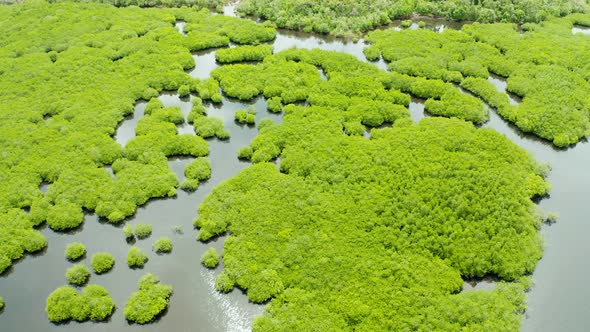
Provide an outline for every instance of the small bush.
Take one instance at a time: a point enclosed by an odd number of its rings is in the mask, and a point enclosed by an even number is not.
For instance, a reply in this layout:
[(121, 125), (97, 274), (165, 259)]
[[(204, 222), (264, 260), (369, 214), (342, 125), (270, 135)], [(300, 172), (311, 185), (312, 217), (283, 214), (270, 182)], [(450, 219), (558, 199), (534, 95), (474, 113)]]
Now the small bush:
[(241, 148), (238, 150), (238, 158), (241, 159), (245, 159), (249, 160), (252, 156), (253, 152), (252, 148), (250, 146), (246, 146)]
[(196, 179), (188, 179), (188, 178), (184, 180), (180, 186), (180, 188), (188, 192), (192, 192), (196, 190), (197, 189), (199, 185), (199, 181)]
[(50, 321), (55, 322), (60, 322), (72, 319), (79, 321), (85, 321), (89, 319), (96, 321), (102, 321), (109, 317), (112, 313), (114, 308), (114, 303), (109, 294), (104, 287), (96, 285), (89, 285), (82, 290), (82, 295), (79, 295), (76, 290), (68, 286), (63, 286), (58, 288), (50, 294), (46, 301), (46, 305), (45, 310)]
[(273, 97), (267, 100), (267, 107), (270, 113), (280, 113), (282, 110), (282, 99), (279, 97)]
[(127, 263), (130, 268), (142, 268), (147, 261), (148, 259), (147, 255), (140, 250), (139, 248), (135, 247), (131, 247), (128, 252), (127, 259)]
[(4, 307), (4, 302), (2, 297), (0, 295), (0, 309), (1, 311)]
[(412, 20), (408, 19), (409, 20), (402, 20), (401, 22), (401, 26), (405, 28), (407, 28), (411, 26), (412, 24)]
[(203, 180), (209, 179), (211, 176), (211, 170), (210, 159), (203, 157), (199, 157), (201, 158), (197, 158), (186, 166), (184, 173), (185, 173), (186, 177), (190, 179)]
[(137, 223), (135, 227), (135, 234), (139, 239), (143, 239), (148, 237), (150, 236), (152, 232), (152, 228), (151, 225), (144, 223)]
[(183, 85), (179, 87), (178, 92), (180, 97), (185, 97), (189, 95), (190, 93), (190, 87), (187, 85)]
[(139, 291), (131, 295), (125, 307), (124, 313), (127, 320), (141, 324), (149, 323), (161, 312), (168, 306), (169, 299), (172, 294), (172, 286), (161, 284), (158, 278), (152, 274), (148, 273), (140, 278), (139, 283)]
[(239, 110), (235, 112), (234, 117), (237, 122), (241, 124), (246, 124), (251, 125), (255, 123), (255, 113), (252, 112), (247, 110)]
[(133, 237), (133, 228), (131, 224), (128, 224), (123, 227), (123, 231), (125, 238), (127, 238), (128, 239)]
[(216, 278), (214, 288), (215, 286), (215, 289), (221, 292), (226, 293), (231, 292), (234, 286), (234, 281), (226, 274), (228, 273), (220, 273)]
[(155, 242), (152, 247), (153, 250), (158, 253), (168, 253), (172, 251), (172, 240), (168, 237), (162, 237), (155, 241)]
[(201, 260), (202, 264), (208, 268), (212, 269), (218, 266), (219, 262), (219, 256), (215, 248), (211, 247), (205, 252), (201, 258)]
[(115, 262), (113, 257), (112, 254), (105, 252), (100, 252), (102, 253), (97, 253), (92, 256), (91, 264), (95, 272), (98, 274), (104, 273), (110, 270), (111, 270), (114, 265)]
[(86, 250), (85, 246), (81, 243), (77, 242), (74, 242), (67, 245), (65, 252), (65, 257), (70, 260), (73, 261), (77, 260), (82, 257), (86, 254)]
[(71, 284), (80, 286), (84, 284), (89, 280), (90, 276), (90, 271), (85, 265), (81, 264), (77, 264), (67, 270), (65, 275), (67, 280)]

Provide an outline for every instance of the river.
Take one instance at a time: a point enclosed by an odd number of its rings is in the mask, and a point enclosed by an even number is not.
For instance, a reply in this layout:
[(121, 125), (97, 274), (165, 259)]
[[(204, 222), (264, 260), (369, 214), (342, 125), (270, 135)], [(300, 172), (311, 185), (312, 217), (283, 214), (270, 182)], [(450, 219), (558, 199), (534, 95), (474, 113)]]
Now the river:
[[(236, 124), (233, 119), (234, 111), (253, 105), (257, 110), (257, 121), (268, 116), (280, 124), (282, 116), (268, 113), (264, 97), (248, 103), (224, 98), (221, 105), (206, 104), (208, 115), (221, 118), (232, 137), (228, 140), (209, 139), (212, 178), (202, 183), (194, 193), (179, 192), (175, 198), (152, 200), (142, 207), (126, 223), (146, 222), (153, 226), (153, 234), (147, 239), (137, 241), (136, 245), (149, 255), (150, 259), (143, 269), (134, 270), (127, 267), (125, 258), (130, 244), (125, 243), (121, 227), (102, 222), (94, 214), (87, 214), (84, 225), (69, 233), (56, 233), (44, 226), (41, 230), (49, 244), (46, 250), (38, 254), (25, 257), (0, 277), (0, 293), (7, 305), (0, 317), (2, 331), (40, 331), (63, 330), (88, 331), (248, 331), (252, 318), (263, 313), (263, 306), (249, 303), (245, 295), (237, 289), (226, 295), (213, 290), (214, 277), (222, 270), (222, 265), (212, 272), (199, 264), (202, 253), (212, 245), (221, 253), (224, 238), (205, 244), (196, 241), (192, 223), (197, 213), (197, 207), (217, 184), (235, 175), (250, 164), (236, 159), (237, 150), (251, 141), (257, 134), (256, 128)], [(584, 286), (589, 269), (586, 263), (586, 253), (590, 252), (590, 242), (586, 238), (590, 231), (586, 216), (590, 215), (590, 204), (585, 204), (590, 188), (590, 157), (589, 144), (584, 141), (569, 149), (557, 149), (545, 141), (523, 133), (503, 120), (491, 109), (490, 120), (484, 126), (493, 128), (530, 152), (537, 160), (550, 164), (552, 169), (548, 178), (553, 187), (551, 196), (540, 201), (539, 207), (544, 210), (559, 213), (558, 221), (552, 225), (544, 225), (541, 230), (545, 240), (545, 253), (533, 275), (535, 285), (528, 295), (528, 308), (523, 321), (523, 332), (563, 331), (587, 331), (590, 325), (587, 315), (590, 310), (590, 288)], [(91, 254), (102, 251), (112, 252), (116, 261), (115, 268), (109, 273), (91, 276), (90, 282), (105, 286), (118, 307), (108, 323), (69, 323), (56, 325), (49, 322), (44, 311), (46, 298), (54, 289), (66, 283), (64, 273), (72, 264), (63, 257), (66, 244), (78, 240), (86, 245), (88, 254), (81, 262), (89, 266)], [(143, 326), (128, 323), (123, 316), (124, 304), (131, 293), (136, 291), (138, 277), (150, 271), (175, 289), (166, 314), (157, 322)], [(315, 48), (344, 52), (366, 62), (362, 51), (366, 44), (361, 40), (355, 43), (331, 37), (280, 30), (273, 44), (275, 52), (292, 47)], [(124, 146), (133, 137), (135, 125), (143, 114), (146, 102), (138, 102), (133, 113), (118, 128), (115, 139)], [(197, 67), (188, 73), (193, 77), (206, 78), (216, 66), (213, 50), (193, 54)], [(157, 255), (151, 251), (151, 244), (161, 236), (171, 236), (174, 248), (171, 254)], [(190, 101), (165, 92), (160, 98), (166, 106), (179, 106), (186, 117), (191, 107)], [(182, 182), (184, 168), (192, 158), (170, 158), (169, 165)], [(422, 100), (413, 98), (410, 107), (411, 119), (418, 121), (425, 116)], [(446, 26), (440, 21), (429, 20), (426, 27), (442, 32)], [(505, 81), (493, 75), (488, 79), (505, 92)], [(179, 133), (193, 133), (192, 125), (179, 125)], [(482, 289), (494, 288), (490, 281), (483, 280)], [(386, 63), (381, 60), (374, 65), (386, 70)], [(225, 7), (226, 15), (234, 10), (230, 7)], [(473, 284), (466, 284), (465, 290), (473, 288)], [(512, 98), (510, 103), (518, 103), (518, 98)], [(182, 31), (182, 22), (176, 26)]]

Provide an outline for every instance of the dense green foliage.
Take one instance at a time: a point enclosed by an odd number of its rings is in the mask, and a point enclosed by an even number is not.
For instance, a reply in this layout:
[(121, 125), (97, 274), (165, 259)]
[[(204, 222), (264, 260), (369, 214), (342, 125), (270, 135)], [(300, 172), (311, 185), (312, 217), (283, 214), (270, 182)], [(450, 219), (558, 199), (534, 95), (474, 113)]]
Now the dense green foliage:
[(135, 226), (135, 234), (138, 239), (144, 239), (150, 236), (152, 232), (152, 227), (150, 224), (144, 223), (137, 223)]
[(242, 0), (237, 8), (239, 13), (243, 15), (255, 15), (273, 21), (278, 27), (309, 32), (328, 33), (340, 35), (351, 33), (363, 32), (381, 25), (389, 24), (392, 20), (411, 16), (413, 14), (442, 17), (454, 20), (462, 20), (486, 22), (538, 22), (545, 19), (550, 15), (562, 16), (575, 12), (583, 12), (589, 7), (585, 1), (566, 0), (562, 1), (554, 0), (544, 1), (540, 0), (484, 1), (440, 0), (385, 0), (381, 1), (361, 0), (320, 1), (316, 0)]
[(97, 274), (101, 274), (109, 271), (114, 267), (115, 261), (113, 255), (107, 252), (101, 252), (93, 255), (91, 261), (92, 266), (94, 270)]
[(157, 253), (167, 253), (171, 252), (173, 247), (172, 242), (172, 240), (168, 237), (161, 237), (155, 241), (152, 247), (153, 250)]
[(252, 46), (242, 46), (233, 48), (223, 49), (216, 51), (215, 56), (217, 62), (224, 63), (230, 63), (250, 61), (261, 61), (267, 56), (272, 54), (272, 48), (270, 45), (266, 45), (262, 45)]
[(221, 291), (219, 292), (227, 293), (233, 290), (235, 284), (233, 279), (229, 277), (226, 273), (220, 273), (216, 278), (214, 286), (216, 290)]
[(82, 291), (81, 296), (72, 288), (68, 286), (62, 286), (51, 293), (47, 299), (45, 311), (47, 312), (49, 320), (53, 322), (61, 322), (73, 319), (77, 321), (85, 321), (89, 319), (96, 321), (102, 321), (108, 318), (112, 314), (114, 307), (114, 303), (108, 292), (104, 287), (96, 285), (88, 285)]
[[(249, 159), (252, 157), (253, 151), (251, 147), (250, 146), (246, 146), (241, 148), (238, 150), (238, 158), (243, 159)], [(364, 128), (363, 129), (364, 131)]]
[(187, 165), (184, 171), (186, 177), (181, 186), (183, 190), (189, 191), (193, 191), (197, 189), (200, 181), (206, 180), (211, 177), (211, 168), (210, 159), (201, 157), (194, 160)]
[(126, 239), (128, 239), (133, 238), (134, 234), (133, 233), (133, 226), (130, 224), (128, 224), (123, 227), (123, 233)]
[(256, 116), (256, 110), (253, 108), (246, 110), (239, 110), (235, 112), (234, 117), (235, 121), (236, 121), (241, 124), (246, 124), (251, 125), (255, 124)]
[(202, 264), (208, 268), (214, 268), (218, 266), (219, 262), (219, 256), (216, 249), (212, 247), (205, 251), (201, 258), (201, 260)]
[(0, 295), (0, 311), (4, 309), (5, 304), (3, 299)]
[(47, 246), (47, 242), (43, 235), (32, 227), (35, 225), (29, 217), (26, 212), (20, 209), (9, 209), (4, 213), (0, 213), (0, 274), (4, 272), (7, 268), (11, 266), (13, 260), (17, 260), (23, 256), (25, 252), (31, 253), (39, 251)]
[(70, 284), (79, 286), (83, 285), (87, 283), (90, 277), (90, 271), (85, 265), (81, 264), (77, 264), (67, 270), (65, 275), (67, 280)]
[[(350, 109), (312, 104), (308, 107), (286, 105), (283, 124), (265, 126), (251, 144), (255, 152), (272, 149), (281, 157), (281, 172), (271, 163), (255, 164), (219, 186), (201, 204), (195, 225), (200, 229), (198, 239), (205, 240), (230, 231), (223, 250), (224, 272), (216, 283), (219, 291), (229, 291), (234, 285), (247, 291), (249, 299), (255, 302), (271, 301), (264, 315), (254, 321), (253, 331), (400, 331), (409, 330), (442, 331), (470, 330), (485, 331), (514, 331), (518, 329), (524, 307), (524, 292), (529, 283), (522, 278), (532, 272), (542, 253), (542, 241), (537, 228), (541, 226), (531, 198), (547, 193), (549, 186), (543, 179), (545, 168), (537, 164), (529, 154), (492, 129), (476, 129), (470, 124), (457, 119), (425, 118), (417, 125), (406, 117), (397, 118), (391, 128), (371, 130), (371, 139), (342, 134)], [(493, 291), (461, 292), (464, 278), (480, 277), (493, 274), (501, 280)], [(326, 70), (330, 82), (335, 79), (330, 70)]]
[[(475, 24), (462, 26), (462, 32), (447, 30), (441, 33), (425, 30), (405, 30), (401, 31), (387, 30), (370, 32), (365, 39), (373, 45), (364, 50), (367, 58), (374, 60), (381, 57), (389, 62), (389, 68), (394, 72), (388, 82), (393, 87), (420, 97), (434, 99), (426, 102), (425, 107), (429, 113), (461, 117), (479, 123), (487, 118), (481, 116), (481, 106), (466, 99), (441, 81), (457, 83), (488, 103), (505, 119), (512, 122), (524, 132), (530, 132), (551, 141), (557, 146), (569, 146), (590, 134), (590, 96), (586, 93), (590, 88), (590, 68), (586, 60), (590, 50), (586, 36), (571, 34), (572, 25), (576, 23), (586, 24), (590, 19), (589, 15), (576, 14), (564, 18), (554, 19), (537, 24), (530, 24), (525, 27), (527, 31), (521, 35), (515, 24)], [(506, 95), (497, 91), (491, 83), (486, 81), (490, 72), (507, 78), (508, 91), (522, 97), (522, 104), (511, 105)], [(420, 89), (415, 83), (420, 82), (439, 82), (427, 89)], [(439, 90), (438, 96), (429, 96), (422, 93)]]
[(148, 258), (146, 254), (142, 252), (139, 248), (134, 246), (129, 249), (127, 257), (127, 263), (130, 268), (142, 268), (144, 265), (148, 260)]
[(172, 286), (161, 284), (158, 278), (150, 273), (148, 273), (140, 278), (139, 283), (139, 291), (131, 295), (125, 307), (125, 317), (127, 320), (141, 324), (145, 324), (150, 322), (168, 306), (169, 299), (172, 294)]
[(85, 246), (81, 243), (77, 242), (69, 243), (65, 250), (65, 257), (70, 260), (73, 261), (77, 260), (82, 257), (86, 254), (86, 250)]
[[(282, 108), (287, 114), (294, 108), (281, 106), (301, 102), (306, 102), (315, 106), (332, 107), (345, 110), (346, 122), (378, 127), (384, 123), (391, 123), (399, 118), (409, 117), (409, 111), (403, 106), (409, 104), (410, 97), (396, 89), (387, 87), (386, 80), (388, 74), (369, 64), (362, 62), (347, 54), (317, 50), (305, 50), (291, 49), (265, 58), (263, 64), (251, 65), (240, 64), (223, 66), (214, 70), (211, 75), (219, 81), (223, 90), (227, 95), (244, 100), (249, 100), (261, 94), (274, 103), (272, 107), (279, 112)], [(253, 160), (264, 161), (272, 159), (278, 154), (280, 146), (270, 147), (263, 151), (258, 151), (254, 142)], [(321, 68), (329, 79), (324, 81), (319, 75), (318, 68)]]
[[(52, 229), (63, 230), (76, 227), (84, 220), (83, 208), (117, 223), (135, 212), (137, 207), (151, 198), (175, 195), (178, 181), (168, 165), (166, 156), (179, 155), (205, 156), (208, 152), (206, 141), (192, 135), (178, 135), (174, 126), (178, 119), (178, 110), (156, 111), (142, 119), (137, 135), (124, 148), (113, 139), (118, 124), (133, 111), (136, 100), (156, 97), (163, 90), (177, 90), (186, 85), (204, 100), (221, 101), (218, 83), (214, 80), (200, 80), (191, 78), (186, 71), (195, 65), (190, 52), (215, 47), (228, 46), (230, 42), (241, 44), (257, 44), (274, 39), (276, 31), (250, 21), (210, 14), (208, 10), (117, 8), (103, 4), (63, 2), (51, 4), (41, 1), (30, 1), (14, 6), (0, 6), (0, 115), (0, 145), (2, 149), (0, 166), (0, 273), (25, 253), (37, 251), (47, 246), (44, 237), (33, 227), (46, 221)], [(178, 20), (186, 21), (184, 36), (173, 25)], [(114, 179), (104, 168), (112, 164)], [(45, 194), (38, 187), (43, 183), (48, 185)], [(30, 215), (23, 212), (29, 207)], [(224, 132), (217, 130), (218, 137)]]

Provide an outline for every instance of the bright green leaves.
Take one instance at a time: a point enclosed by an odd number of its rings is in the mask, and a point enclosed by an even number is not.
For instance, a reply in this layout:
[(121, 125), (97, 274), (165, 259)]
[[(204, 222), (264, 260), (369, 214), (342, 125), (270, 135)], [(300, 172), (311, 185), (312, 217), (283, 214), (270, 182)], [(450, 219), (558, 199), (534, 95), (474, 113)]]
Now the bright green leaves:
[[(441, 33), (422, 30), (380, 30), (369, 33), (366, 40), (372, 44), (365, 50), (365, 55), (371, 59), (382, 58), (390, 62), (389, 67), (393, 72), (386, 82), (391, 86), (422, 98), (433, 98), (426, 101), (425, 109), (431, 114), (457, 117), (480, 124), (488, 119), (486, 114), (473, 98), (460, 95), (451, 89), (443, 81), (457, 83), (481, 98), (498, 111), (502, 117), (513, 123), (523, 131), (532, 133), (560, 147), (572, 145), (590, 134), (590, 101), (588, 95), (590, 72), (584, 59), (590, 48), (587, 44), (571, 33), (571, 24), (588, 16), (579, 15), (558, 19), (552, 19), (539, 25), (526, 25), (527, 31), (521, 35), (515, 24), (477, 24), (465, 25), (462, 32), (447, 30)], [(505, 93), (497, 91), (485, 81), (491, 72), (507, 78), (508, 91), (522, 97), (522, 104), (511, 105)]]
[(67, 245), (65, 252), (65, 257), (69, 260), (73, 261), (77, 260), (86, 254), (86, 250), (85, 246), (81, 243), (77, 242), (74, 242)]
[(67, 270), (65, 275), (67, 280), (70, 284), (80, 286), (86, 284), (90, 277), (90, 271), (85, 265), (81, 264), (77, 264)]
[(219, 263), (219, 256), (215, 248), (211, 247), (213, 248), (210, 248), (202, 255), (201, 260), (202, 264), (207, 267), (210, 268), (216, 268)]
[(93, 255), (91, 261), (92, 266), (95, 272), (98, 274), (106, 273), (112, 269), (115, 263), (113, 255), (109, 253), (105, 252), (101, 252)]
[(126, 304), (124, 312), (127, 320), (141, 324), (145, 324), (150, 322), (168, 306), (169, 299), (172, 294), (172, 287), (161, 283), (158, 278), (150, 273), (148, 273), (140, 278), (139, 283), (139, 291), (131, 295)]
[(211, 177), (211, 168), (210, 159), (201, 157), (196, 159), (187, 165), (184, 172), (185, 172), (186, 179), (184, 181), (181, 185), (182, 189), (189, 191), (193, 191), (197, 189), (200, 181), (206, 180)]
[(155, 241), (152, 247), (152, 250), (159, 254), (162, 253), (169, 253), (171, 252), (173, 247), (172, 242), (172, 240), (168, 237), (161, 237)]
[[(501, 331), (518, 329), (522, 304), (523, 290), (514, 282), (498, 285), (496, 290), (477, 296), (460, 293), (464, 277), (480, 277), (491, 274), (512, 282), (532, 272), (541, 255), (542, 245), (531, 197), (545, 193), (549, 190), (538, 166), (527, 153), (493, 130), (474, 128), (471, 124), (455, 119), (425, 118), (418, 125), (400, 118), (391, 128), (371, 130), (371, 140), (342, 135), (342, 111), (311, 106), (287, 111), (283, 124), (265, 128), (252, 143), (255, 151), (272, 146), (280, 147), (282, 173), (271, 163), (255, 164), (216, 188), (199, 208), (199, 216), (195, 222), (201, 241), (230, 231), (224, 247), (224, 271), (216, 281), (216, 289), (225, 293), (236, 286), (247, 291), (250, 300), (256, 302), (271, 301), (266, 313), (254, 323), (253, 330), (314, 330), (324, 326), (326, 320), (343, 330), (403, 330), (418, 326), (447, 329), (469, 326), (474, 329), (501, 326)], [(447, 312), (452, 312), (452, 318), (436, 315), (430, 320), (430, 312)], [(325, 314), (325, 320), (316, 319), (311, 309)]]
[(144, 264), (148, 261), (148, 258), (146, 254), (141, 251), (142, 250), (137, 247), (131, 247), (128, 252), (127, 259), (127, 263), (130, 268), (143, 268)]
[(221, 49), (216, 52), (215, 57), (217, 62), (224, 63), (231, 63), (249, 61), (262, 61), (267, 56), (272, 55), (272, 47), (269, 45), (259, 45), (257, 46), (242, 46), (233, 48)]
[(45, 311), (47, 312), (49, 320), (53, 322), (61, 322), (73, 319), (80, 322), (90, 319), (94, 321), (102, 321), (108, 318), (112, 314), (114, 307), (114, 302), (110, 297), (108, 291), (101, 286), (95, 285), (88, 285), (82, 291), (81, 296), (72, 288), (68, 286), (63, 286), (57, 289), (48, 296)]

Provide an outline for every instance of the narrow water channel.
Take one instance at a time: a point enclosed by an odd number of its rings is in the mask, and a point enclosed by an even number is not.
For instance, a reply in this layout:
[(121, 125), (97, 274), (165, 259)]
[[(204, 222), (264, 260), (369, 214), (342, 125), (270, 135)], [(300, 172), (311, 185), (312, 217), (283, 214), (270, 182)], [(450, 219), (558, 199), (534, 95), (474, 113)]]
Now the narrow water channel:
[[(200, 256), (211, 245), (222, 251), (224, 238), (205, 244), (196, 241), (192, 223), (197, 214), (197, 207), (214, 187), (250, 164), (236, 159), (237, 150), (251, 141), (257, 134), (257, 128), (235, 124), (234, 111), (252, 106), (257, 110), (256, 121), (268, 116), (280, 124), (283, 116), (267, 113), (265, 99), (261, 97), (250, 103), (224, 98), (221, 104), (205, 104), (208, 116), (220, 117), (232, 137), (228, 140), (208, 139), (212, 169), (212, 178), (202, 183), (194, 194), (179, 190), (175, 198), (148, 201), (127, 223), (147, 222), (153, 226), (153, 235), (134, 244), (148, 254), (150, 259), (143, 269), (133, 270), (128, 268), (125, 259), (130, 245), (124, 239), (121, 227), (105, 223), (92, 214), (87, 215), (85, 222), (79, 229), (68, 233), (56, 233), (45, 227), (41, 231), (50, 243), (44, 252), (24, 258), (0, 277), (0, 293), (7, 305), (0, 319), (1, 331), (42, 331), (61, 330), (84, 331), (248, 331), (252, 318), (262, 313), (263, 306), (251, 304), (238, 289), (227, 295), (213, 291), (213, 280), (223, 267), (210, 271), (200, 265)], [(490, 120), (483, 127), (492, 127), (529, 152), (539, 161), (548, 163), (553, 168), (548, 178), (553, 187), (550, 197), (541, 200), (539, 207), (544, 210), (559, 213), (557, 224), (541, 227), (547, 249), (533, 276), (535, 285), (528, 295), (528, 307), (523, 324), (523, 332), (561, 331), (587, 331), (590, 324), (586, 317), (590, 309), (590, 288), (584, 286), (590, 269), (586, 263), (590, 245), (586, 238), (590, 228), (586, 216), (590, 215), (590, 204), (586, 204), (590, 186), (590, 147), (586, 141), (568, 149), (557, 149), (547, 142), (522, 132), (502, 119), (491, 109)], [(44, 311), (46, 296), (56, 288), (66, 283), (64, 273), (72, 264), (63, 257), (66, 244), (78, 240), (86, 245), (88, 254), (81, 262), (89, 266), (91, 254), (102, 251), (112, 252), (116, 260), (115, 267), (111, 272), (98, 276), (93, 274), (89, 282), (105, 286), (118, 307), (108, 323), (70, 323), (58, 325), (49, 322)], [(144, 326), (126, 323), (123, 313), (124, 305), (130, 294), (137, 290), (137, 279), (146, 272), (151, 272), (176, 289), (167, 312), (158, 322)], [(353, 42), (305, 33), (279, 31), (273, 45), (275, 53), (291, 47), (312, 48), (344, 52), (366, 62), (363, 52), (364, 41)], [(134, 112), (118, 128), (115, 138), (123, 146), (133, 137), (137, 121), (143, 116), (144, 102), (138, 102)], [(213, 50), (193, 54), (197, 66), (188, 74), (198, 78), (207, 78), (216, 66)], [(172, 237), (174, 248), (171, 254), (157, 255), (151, 251), (151, 244), (162, 235)], [(191, 107), (190, 100), (180, 98), (175, 94), (163, 94), (159, 97), (166, 106), (179, 106), (186, 117)], [(419, 121), (425, 116), (423, 100), (413, 98), (409, 107), (412, 120)], [(183, 170), (191, 158), (171, 158), (168, 163), (181, 182), (184, 178)], [(494, 281), (484, 280), (476, 284), (467, 283), (464, 288), (491, 289)], [(502, 92), (507, 86), (501, 77), (492, 76), (488, 79)], [(195, 133), (191, 125), (179, 125), (179, 134)], [(443, 23), (427, 22), (441, 31), (448, 27)], [(386, 71), (388, 65), (381, 59), (373, 64)], [(233, 6), (224, 8), (224, 14), (233, 14)], [(511, 95), (511, 103), (519, 103), (518, 99)], [(183, 21), (176, 25), (181, 34)]]

